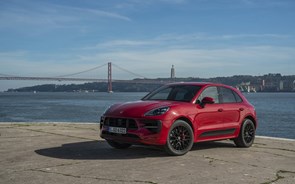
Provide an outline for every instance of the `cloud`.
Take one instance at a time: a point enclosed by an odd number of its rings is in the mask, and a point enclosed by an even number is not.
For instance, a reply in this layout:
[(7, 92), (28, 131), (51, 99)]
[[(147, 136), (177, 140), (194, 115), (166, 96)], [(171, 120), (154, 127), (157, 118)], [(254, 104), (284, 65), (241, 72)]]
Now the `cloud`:
[[(294, 74), (295, 62), (294, 64), (295, 52), (295, 47), (287, 47), (269, 46), (245, 46), (211, 49), (189, 48), (172, 48), (137, 50), (112, 51), (94, 54), (68, 53), (72, 57), (69, 57), (60, 62), (62, 56), (57, 55), (50, 60), (45, 57), (42, 62), (38, 62), (30, 58), (31, 53), (26, 53), (25, 51), (5, 53), (0, 53), (0, 65), (1, 63), (0, 73), (11, 75), (24, 76), (46, 76), (50, 77), (64, 75), (78, 72), (99, 66), (108, 62), (111, 62), (121, 67), (133, 72), (149, 78), (169, 77), (171, 65), (175, 65), (177, 77), (212, 77), (221, 76), (244, 75), (256, 75), (270, 73), (280, 73), (290, 75)], [(75, 76), (75, 77), (86, 78), (106, 79), (107, 75), (107, 68), (104, 67), (97, 70)], [(113, 66), (113, 79), (132, 79), (137, 77), (121, 70)]]
[(152, 40), (143, 40), (145, 41), (137, 40), (114, 40), (112, 41), (108, 41), (104, 43), (100, 44), (97, 44), (96, 47), (127, 47), (132, 46), (136, 47), (139, 46), (152, 45), (157, 44), (156, 41)]
[[(284, 40), (292, 38), (290, 35), (270, 34), (241, 34), (211, 35), (199, 33), (193, 34), (167, 34), (158, 36), (150, 39), (134, 40), (113, 40), (98, 44), (90, 49), (92, 53), (85, 51), (86, 54), (79, 54), (79, 59), (88, 62), (102, 61), (107, 59), (124, 67), (128, 67), (130, 71), (140, 71), (142, 75), (149, 78), (156, 77), (162, 77), (169, 76), (169, 69), (173, 63), (177, 68), (178, 76), (188, 77), (191, 76), (195, 77), (200, 76), (204, 77), (215, 76), (224, 76), (240, 74), (245, 74), (256, 75), (260, 73), (278, 72), (292, 74), (290, 67), (294, 65), (295, 51), (294, 47), (279, 46), (268, 44), (256, 44), (256, 41), (262, 40), (266, 43), (273, 40)], [(210, 43), (205, 46), (199, 43)], [(117, 77), (125, 77), (121, 74)], [(245, 44), (246, 39), (249, 44)], [(227, 45), (225, 41), (230, 41)], [(246, 68), (252, 68), (247, 70)]]
[(217, 40), (215, 41), (222, 40), (228, 40), (247, 39), (266, 39), (264, 38), (271, 39), (285, 39), (291, 37), (287, 35), (273, 34), (235, 34), (215, 35), (211, 35), (203, 33), (194, 33), (192, 34), (185, 34), (181, 35), (177, 34), (169, 34), (161, 35), (155, 39), (160, 40), (171, 40), (184, 41), (203, 40)]
[(75, 12), (79, 11), (82, 14), (88, 14), (95, 15), (100, 17), (104, 17), (118, 19), (126, 21), (131, 21), (131, 19), (129, 17), (121, 15), (116, 13), (104, 11), (95, 9), (83, 8), (74, 7), (55, 5), (55, 7), (60, 8), (62, 10), (67, 10)]
[(174, 4), (180, 4), (185, 3), (189, 0), (158, 0), (158, 1), (171, 4), (171, 3)]
[(28, 51), (11, 51), (9, 52), (0, 52), (0, 60), (1, 58), (0, 62), (1, 64), (1, 60), (5, 59), (7, 57), (12, 57), (10, 56), (19, 57), (23, 57), (29, 53)]
[[(67, 53), (55, 53), (53, 58), (52, 53), (42, 53), (45, 55), (39, 55), (32, 51), (0, 52), (0, 58), (1, 68), (0, 73), (11, 74), (38, 75), (55, 76), (78, 72), (84, 70), (109, 62), (113, 62), (122, 67), (149, 78), (169, 76), (170, 67), (173, 63), (177, 68), (177, 76), (187, 77), (191, 76), (196, 77), (225, 76), (239, 74), (247, 74), (256, 75), (260, 73), (278, 72), (292, 74), (291, 68), (294, 68), (295, 48), (291, 46), (287, 47), (277, 46), (269, 44), (255, 44), (254, 41), (261, 40), (280, 40), (291, 39), (292, 37), (288, 35), (273, 34), (269, 33), (263, 34), (236, 34), (214, 35), (199, 33), (193, 33), (191, 34), (166, 34), (147, 39), (136, 40), (134, 39), (120, 39), (107, 41), (94, 45), (73, 50), (67, 50)], [(90, 76), (94, 73), (96, 78), (100, 77), (105, 78), (106, 74), (106, 68), (90, 74), (85, 74), (84, 77)], [(131, 78), (136, 76), (131, 76), (121, 71), (116, 71), (113, 77), (122, 78)], [(225, 40), (238, 41), (227, 45), (224, 44)], [(202, 44), (198, 45), (194, 43), (209, 43), (212, 39), (212, 42), (206, 47)], [(245, 45), (244, 40), (250, 40), (249, 45)], [(252, 68), (247, 71), (246, 68)], [(221, 43), (224, 45), (217, 45)]]
[[(116, 51), (92, 55), (87, 57), (88, 60), (97, 61), (102, 61), (108, 58), (108, 60), (113, 62), (132, 71), (140, 72), (141, 75), (151, 78), (156, 77), (167, 77), (172, 63), (176, 66), (178, 72), (178, 76), (187, 77), (191, 76), (195, 77), (226, 76), (240, 74), (247, 74), (256, 75), (260, 73), (278, 72), (292, 74), (292, 70), (289, 68), (294, 68), (295, 48), (291, 47), (259, 46), (251, 46), (241, 47), (235, 47), (212, 49), (199, 49), (195, 48), (191, 49), (181, 48), (168, 48), (160, 50), (156, 49), (143, 50), (139, 51)], [(123, 73), (120, 77), (124, 77)], [(119, 74), (116, 72), (115, 76)]]
[[(116, 13), (109, 11), (107, 11), (96, 9), (75, 7), (59, 5), (55, 4), (36, 1), (26, 1), (26, 3), (19, 1), (15, 2), (13, 1), (10, 3), (4, 3), (4, 6), (0, 7), (0, 27), (17, 27), (25, 25), (34, 26), (42, 26), (47, 28), (70, 27), (74, 25), (78, 26), (85, 23), (82, 22), (89, 21), (94, 21), (96, 22), (103, 19), (114, 19), (124, 21), (132, 21), (129, 17)], [(38, 27), (38, 29), (42, 29), (42, 27)], [(74, 22), (76, 24), (71, 24)]]
[(157, 6), (162, 5), (167, 6), (165, 5), (177, 6), (186, 4), (186, 3), (191, 0), (126, 0), (118, 2), (112, 6), (117, 9), (124, 10), (129, 9), (127, 10), (139, 11), (143, 8), (149, 8), (152, 6)]
[[(290, 75), (294, 75), (293, 69), (295, 68), (293, 60), (295, 56), (295, 48), (281, 47), (262, 46), (258, 47), (246, 47), (222, 49), (169, 49), (162, 51), (157, 50), (151, 51), (139, 51), (117, 52), (112, 52), (87, 56), (93, 62), (88, 64), (79, 59), (71, 64), (62, 63), (58, 63), (50, 61), (39, 63), (20, 57), (23, 53), (16, 53), (15, 57), (13, 53), (0, 53), (0, 65), (1, 63), (0, 73), (11, 74), (19, 76), (55, 76), (78, 72), (84, 70), (89, 69), (107, 62), (112, 62), (119, 66), (148, 78), (169, 77), (171, 65), (174, 64), (176, 71), (176, 77), (209, 77), (239, 75), (256, 75), (270, 73), (280, 73)], [(41, 82), (35, 81), (1, 81), (0, 90), (5, 90), (22, 86), (30, 86), (45, 83), (57, 83), (50, 81)], [(105, 79), (107, 78), (107, 68), (105, 67), (86, 74), (79, 75), (74, 77)], [(113, 66), (113, 79), (132, 79), (138, 77), (131, 75)], [(3, 55), (8, 59), (3, 62)], [(59, 59), (57, 55), (56, 60)]]
[(240, 0), (240, 2), (246, 5), (256, 5), (265, 6), (263, 7), (268, 6), (272, 6), (276, 7), (281, 6), (287, 6), (291, 3), (293, 3), (292, 1), (286, 0), (279, 0), (281, 1), (275, 0), (258, 0), (260, 1), (256, 0)]
[[(83, 47), (82, 50), (123, 50), (127, 49), (128, 50), (132, 48), (138, 50), (143, 49), (143, 50), (156, 48), (160, 50), (170, 48), (194, 48), (198, 47), (201, 48), (207, 45), (214, 47), (215, 45), (222, 44), (222, 47), (227, 47), (226, 43), (230, 41), (235, 41), (235, 46), (243, 45), (252, 40), (254, 42), (250, 42), (250, 46), (255, 45), (255, 42), (260, 41), (267, 43), (274, 40), (278, 41), (280, 40), (284, 40), (292, 38), (292, 37), (288, 35), (272, 34), (234, 34), (216, 35), (212, 35), (201, 33), (193, 33), (191, 34), (165, 34), (151, 38), (147, 39), (136, 40), (132, 39), (128, 39), (108, 40), (109, 41), (99, 43), (95, 45)], [(230, 46), (234, 44), (230, 43)]]

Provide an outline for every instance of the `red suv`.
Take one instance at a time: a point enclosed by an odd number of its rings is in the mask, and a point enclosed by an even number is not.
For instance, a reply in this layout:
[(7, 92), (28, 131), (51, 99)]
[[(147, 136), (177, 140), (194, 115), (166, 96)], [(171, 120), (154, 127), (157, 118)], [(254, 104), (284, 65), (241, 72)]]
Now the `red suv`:
[(133, 144), (158, 145), (162, 145), (170, 155), (182, 155), (188, 152), (192, 148), (193, 143), (207, 141), (229, 139), (233, 140), (237, 147), (250, 147), (254, 141), (257, 124), (256, 113), (254, 108), (239, 91), (232, 87), (220, 84), (208, 83), (176, 83), (165, 85), (150, 93), (139, 101), (129, 102), (119, 104), (115, 104), (108, 108), (101, 118), (100, 125), (100, 136), (105, 139), (112, 147), (121, 149), (130, 147)]

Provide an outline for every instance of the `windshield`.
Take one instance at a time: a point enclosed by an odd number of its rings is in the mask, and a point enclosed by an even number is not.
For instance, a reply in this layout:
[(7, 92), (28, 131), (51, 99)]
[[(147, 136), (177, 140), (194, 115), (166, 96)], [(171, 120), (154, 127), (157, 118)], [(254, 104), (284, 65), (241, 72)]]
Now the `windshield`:
[(201, 88), (200, 86), (192, 85), (172, 85), (170, 86), (164, 86), (152, 92), (142, 99), (143, 100), (162, 100), (177, 101), (190, 102), (196, 94), (200, 89)]

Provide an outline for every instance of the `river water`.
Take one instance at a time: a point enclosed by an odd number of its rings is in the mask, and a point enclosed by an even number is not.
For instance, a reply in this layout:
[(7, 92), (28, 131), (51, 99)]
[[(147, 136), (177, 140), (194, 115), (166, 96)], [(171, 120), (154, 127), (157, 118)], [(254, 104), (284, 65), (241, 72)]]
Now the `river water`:
[[(116, 103), (142, 99), (141, 98), (148, 93), (137, 93), (131, 92), (133, 93), (34, 93), (0, 93), (0, 123), (9, 122), (93, 122), (99, 122), (99, 117), (109, 105)], [(258, 135), (295, 139), (295, 93), (249, 93), (244, 95), (255, 107), (258, 115), (259, 125), (257, 132)]]

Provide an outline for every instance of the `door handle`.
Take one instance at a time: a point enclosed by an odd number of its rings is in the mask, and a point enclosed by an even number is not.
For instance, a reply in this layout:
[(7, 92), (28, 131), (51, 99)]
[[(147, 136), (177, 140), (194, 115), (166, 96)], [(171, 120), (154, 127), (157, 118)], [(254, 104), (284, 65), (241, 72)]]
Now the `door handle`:
[(243, 108), (239, 108), (240, 111), (243, 111), (245, 109)]
[(217, 112), (222, 112), (224, 110), (221, 108), (217, 110), (219, 111)]

